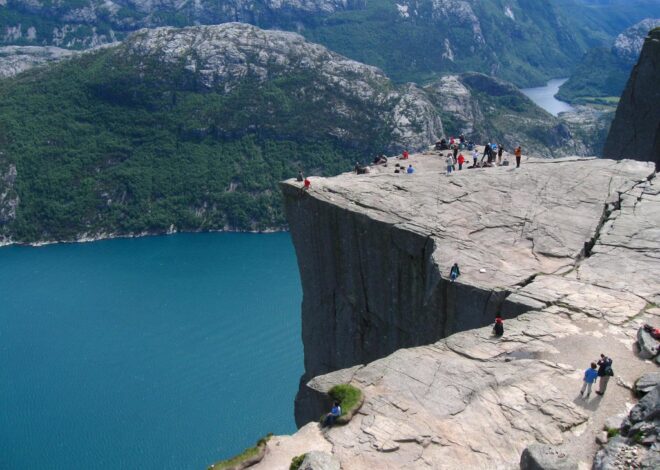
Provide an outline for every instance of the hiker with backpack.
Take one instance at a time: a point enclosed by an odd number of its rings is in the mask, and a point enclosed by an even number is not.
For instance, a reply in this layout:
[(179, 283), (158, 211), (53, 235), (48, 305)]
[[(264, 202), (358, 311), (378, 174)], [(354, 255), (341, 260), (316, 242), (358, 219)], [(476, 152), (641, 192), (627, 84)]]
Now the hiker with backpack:
[(601, 353), (600, 358), (597, 364), (598, 365), (598, 369), (597, 373), (599, 378), (599, 389), (595, 393), (600, 396), (603, 396), (605, 392), (610, 378), (614, 375), (612, 367), (612, 359), (608, 357)]

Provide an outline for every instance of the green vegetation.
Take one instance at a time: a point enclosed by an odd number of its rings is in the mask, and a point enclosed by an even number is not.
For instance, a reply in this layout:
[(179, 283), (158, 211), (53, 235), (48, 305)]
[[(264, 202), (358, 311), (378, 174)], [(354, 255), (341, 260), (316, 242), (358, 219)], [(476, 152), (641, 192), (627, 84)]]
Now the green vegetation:
[(299, 470), (299, 469), (303, 462), (306, 456), (306, 454), (301, 454), (303, 455), (296, 456), (293, 458), (289, 468), (289, 470)]
[(575, 104), (616, 104), (626, 84), (634, 63), (628, 60), (619, 57), (609, 49), (603, 48), (597, 48), (588, 52), (576, 67), (574, 72), (569, 79), (560, 88), (556, 98)]
[[(280, 74), (273, 68), (271, 81), (263, 82), (248, 75), (230, 91), (202, 86), (200, 76), (181, 65), (163, 65), (154, 58), (129, 59), (121, 48), (107, 49), (0, 82), (0, 171), (13, 162), (19, 175), (14, 188), (21, 199), (16, 218), (0, 228), (0, 233), (24, 242), (73, 239), (80, 234), (165, 232), (173, 225), (179, 230), (263, 230), (285, 226), (277, 182), (295, 176), (300, 167), (307, 174), (333, 174), (350, 169), (355, 161), (381, 150), (391, 138), (389, 125), (381, 118), (382, 108), (349, 95), (311, 71)], [(339, 138), (336, 129), (346, 130)]]
[(363, 396), (362, 391), (358, 388), (349, 384), (341, 384), (333, 386), (329, 391), (328, 394), (334, 401), (340, 402), (342, 413), (335, 423), (339, 424), (347, 424), (355, 413), (357, 412), (362, 405), (363, 401)]
[(620, 434), (620, 430), (617, 428), (609, 428), (608, 430), (607, 428), (607, 433), (608, 439), (612, 438)]
[(262, 459), (265, 452), (266, 445), (272, 436), (270, 432), (268, 435), (258, 440), (255, 445), (246, 449), (240, 454), (229, 459), (220, 461), (208, 467), (209, 470), (240, 470), (254, 464)]

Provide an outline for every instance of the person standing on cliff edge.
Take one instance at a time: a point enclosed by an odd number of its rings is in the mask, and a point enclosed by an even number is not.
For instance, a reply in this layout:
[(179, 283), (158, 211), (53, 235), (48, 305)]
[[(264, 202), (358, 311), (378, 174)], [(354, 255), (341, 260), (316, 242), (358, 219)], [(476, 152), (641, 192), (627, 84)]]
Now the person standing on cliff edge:
[(522, 152), (521, 146), (520, 145), (516, 147), (515, 152), (516, 164), (516, 168), (518, 168), (520, 167)]
[(450, 276), (451, 282), (454, 282), (460, 274), (460, 271), (457, 263), (454, 263), (450, 270)]
[(504, 331), (503, 320), (500, 314), (497, 314), (495, 318), (495, 323), (493, 329), (493, 334), (498, 337), (504, 336), (503, 335)]

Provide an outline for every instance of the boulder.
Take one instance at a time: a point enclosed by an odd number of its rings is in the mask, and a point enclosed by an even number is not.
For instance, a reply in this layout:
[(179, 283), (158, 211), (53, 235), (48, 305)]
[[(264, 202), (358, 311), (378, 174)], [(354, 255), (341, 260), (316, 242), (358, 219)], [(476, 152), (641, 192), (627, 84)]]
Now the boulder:
[(560, 448), (556, 446), (534, 443), (527, 447), (523, 452), (521, 456), (520, 465), (520, 470), (568, 470), (577, 468), (577, 462), (571, 459), (569, 455)]
[(636, 381), (635, 386), (635, 392), (639, 395), (645, 395), (656, 387), (660, 384), (660, 372), (650, 372), (643, 375)]
[(327, 453), (318, 451), (313, 451), (306, 454), (305, 458), (300, 466), (300, 470), (340, 470), (340, 463), (335, 457)]
[(651, 421), (660, 417), (660, 385), (656, 385), (656, 387), (646, 394), (632, 409), (629, 416), (629, 420), (633, 425), (642, 421)]
[(645, 331), (643, 327), (640, 327), (637, 334), (637, 342), (639, 347), (639, 351), (640, 357), (646, 359), (650, 359), (657, 355), (660, 345), (660, 341), (653, 338), (649, 332)]

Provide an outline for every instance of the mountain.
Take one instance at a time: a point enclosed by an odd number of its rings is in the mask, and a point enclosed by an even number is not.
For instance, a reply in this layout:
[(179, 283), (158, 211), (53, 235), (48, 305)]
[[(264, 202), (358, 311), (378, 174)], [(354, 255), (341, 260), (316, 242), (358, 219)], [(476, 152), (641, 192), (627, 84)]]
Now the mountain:
[(442, 119), (444, 130), (449, 135), (465, 134), (477, 142), (497, 142), (510, 151), (520, 144), (530, 154), (547, 157), (555, 157), (569, 155), (594, 155), (594, 149), (587, 145), (584, 137), (577, 138), (578, 132), (561, 119), (555, 117), (538, 107), (512, 84), (486, 75), (474, 73), (466, 73), (458, 75), (447, 75), (424, 87)]
[(640, 0), (609, 6), (606, 14), (596, 5), (574, 0), (371, 0), (232, 0), (183, 2), (171, 0), (155, 2), (144, 0), (62, 0), (57, 2), (34, 0), (0, 0), (0, 42), (9, 45), (48, 45), (76, 49), (87, 48), (125, 38), (129, 33), (143, 27), (181, 26), (241, 21), (262, 27), (297, 31), (308, 39), (356, 60), (380, 67), (396, 82), (414, 81), (423, 82), (443, 73), (480, 72), (497, 76), (520, 86), (541, 83), (549, 77), (563, 76), (577, 63), (584, 52), (611, 39), (612, 23), (620, 30), (639, 20), (641, 10), (648, 16), (654, 9), (660, 16), (660, 6)]
[(349, 168), (356, 159), (379, 152), (421, 148), (442, 134), (442, 126), (425, 94), (413, 84), (398, 89), (378, 69), (344, 58), (293, 33), (261, 30), (249, 25), (232, 23), (219, 26), (141, 30), (118, 46), (91, 52), (46, 68), (40, 68), (0, 82), (0, 235), (17, 241), (63, 240), (108, 234), (221, 229), (258, 230), (283, 226), (279, 194), (273, 191), (277, 182), (304, 169), (306, 173), (335, 173)]
[(629, 158), (638, 160), (655, 162), (656, 170), (660, 170), (660, 88), (658, 79), (660, 75), (660, 26), (650, 32), (644, 42), (639, 59), (632, 72), (620, 101), (605, 145), (604, 158), (620, 159)]
[(560, 88), (557, 98), (573, 103), (615, 103), (623, 91), (630, 73), (638, 58), (645, 39), (649, 31), (660, 24), (660, 18), (656, 19), (647, 18), (618, 35), (611, 47), (607, 48), (594, 48), (586, 54), (569, 79)]
[(0, 82), (0, 238), (26, 242), (101, 237), (116, 234), (160, 233), (172, 230), (263, 230), (285, 226), (275, 183), (304, 170), (306, 174), (334, 174), (351, 168), (355, 161), (368, 162), (376, 153), (423, 149), (443, 135), (464, 133), (476, 141), (495, 140), (509, 148), (522, 143), (526, 153), (547, 156), (590, 153), (565, 124), (537, 107), (513, 85), (482, 74), (447, 75), (423, 88), (412, 83), (397, 86), (377, 68), (349, 60), (294, 33), (262, 30), (246, 24), (230, 23), (224, 25), (140, 30), (120, 44), (88, 52), (46, 67), (36, 68)]

